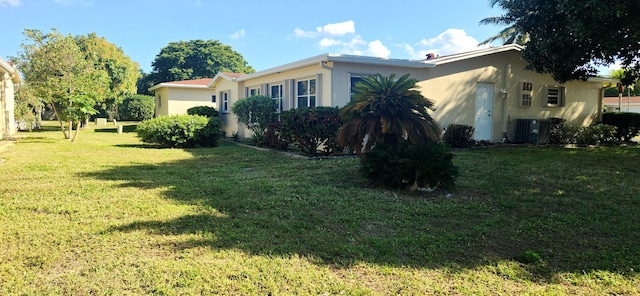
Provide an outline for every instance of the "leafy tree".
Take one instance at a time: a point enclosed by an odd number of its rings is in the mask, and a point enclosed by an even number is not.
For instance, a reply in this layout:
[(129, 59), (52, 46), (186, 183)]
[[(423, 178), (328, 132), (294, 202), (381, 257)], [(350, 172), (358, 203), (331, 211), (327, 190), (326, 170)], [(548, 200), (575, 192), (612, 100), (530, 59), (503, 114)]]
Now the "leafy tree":
[[(509, 44), (514, 44), (525, 45), (529, 40), (529, 34), (521, 30), (513, 24), (514, 20), (506, 16), (496, 16), (484, 18), (480, 21), (480, 25), (489, 25), (508, 26), (497, 34), (490, 37), (483, 41), (479, 45), (489, 44), (497, 40), (501, 40), (504, 45)], [(491, 0), (490, 3), (491, 7), (494, 7), (508, 0)]]
[(15, 103), (15, 118), (20, 122), (25, 124), (27, 129), (31, 131), (34, 124), (37, 130), (41, 125), (41, 115), (44, 105), (41, 99), (34, 94), (32, 89), (25, 86), (18, 86), (16, 90)]
[(139, 75), (140, 75), (136, 84), (137, 88), (137, 93), (143, 95), (148, 95), (153, 96), (154, 94), (147, 89), (152, 88), (150, 87), (154, 86), (153, 75), (146, 73), (145, 73), (141, 70), (140, 69)]
[(119, 118), (123, 120), (131, 120), (140, 121), (147, 120), (153, 118), (155, 111), (155, 97), (149, 96), (136, 94), (134, 95), (129, 95), (123, 100), (119, 109)]
[(229, 46), (223, 44), (217, 40), (192, 40), (188, 41), (171, 42), (163, 48), (152, 63), (152, 71), (149, 80), (152, 81), (152, 85), (163, 82), (213, 77), (219, 72), (227, 72), (250, 73), (255, 72), (239, 53), (235, 51)]
[(433, 102), (423, 96), (417, 89), (417, 80), (410, 78), (408, 74), (396, 79), (394, 74), (388, 77), (378, 75), (366, 77), (354, 87), (354, 100), (340, 110), (343, 125), (338, 132), (338, 143), (342, 146), (350, 148), (360, 155), (367, 152), (377, 143), (385, 143), (390, 144), (399, 143), (405, 140), (415, 144), (439, 140), (440, 130), (436, 122), (429, 114), (429, 110), (433, 110)]
[(238, 117), (238, 121), (246, 125), (253, 132), (252, 139), (259, 144), (262, 144), (263, 137), (268, 124), (277, 120), (278, 116), (277, 109), (277, 102), (268, 96), (260, 95), (254, 95), (237, 101), (233, 104), (231, 109), (234, 114)]
[[(542, 73), (551, 73), (559, 83), (579, 79), (586, 79), (597, 74), (597, 66), (607, 66), (619, 60), (625, 69), (625, 80), (633, 81), (640, 73), (640, 24), (636, 17), (640, 12), (640, 0), (612, 0), (605, 2), (597, 0), (503, 0), (494, 2), (505, 10), (505, 14), (501, 16), (521, 32), (529, 34), (530, 39), (523, 52), (523, 56), (528, 62), (527, 68)], [(623, 81), (626, 86), (631, 84)]]
[(98, 95), (102, 97), (97, 101), (110, 103), (105, 108), (117, 116), (118, 112), (118, 107), (127, 95), (136, 94), (136, 86), (140, 73), (140, 68), (138, 64), (125, 55), (122, 49), (109, 42), (104, 37), (98, 37), (95, 33), (91, 33), (86, 36), (76, 36), (75, 39), (88, 62), (91, 63), (98, 72), (97, 78), (101, 83), (106, 85), (105, 91)]
[[(60, 122), (61, 129), (66, 139), (75, 140), (81, 123), (87, 116), (98, 112), (94, 108), (98, 101), (99, 94), (107, 91), (103, 76), (86, 57), (72, 36), (59, 34), (55, 29), (51, 32), (46, 34), (38, 30), (25, 29), (24, 34), (31, 43), (23, 43), (21, 51), (18, 58), (14, 58), (17, 62), (24, 76), (26, 87), (28, 87), (31, 95), (48, 101)], [(72, 126), (75, 122), (76, 133), (71, 137)], [(66, 130), (63, 121), (69, 124)]]

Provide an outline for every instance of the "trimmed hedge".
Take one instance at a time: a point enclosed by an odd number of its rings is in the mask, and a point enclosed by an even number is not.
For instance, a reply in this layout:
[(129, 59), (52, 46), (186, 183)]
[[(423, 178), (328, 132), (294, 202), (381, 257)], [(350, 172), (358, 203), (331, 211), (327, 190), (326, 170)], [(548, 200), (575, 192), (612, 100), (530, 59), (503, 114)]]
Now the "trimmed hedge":
[(187, 114), (190, 115), (198, 115), (208, 117), (218, 117), (218, 112), (214, 107), (206, 106), (197, 106), (187, 109)]
[(224, 133), (221, 129), (222, 125), (221, 121), (217, 118), (213, 117), (209, 118), (203, 116), (193, 115), (174, 115), (172, 116), (165, 116), (144, 121), (138, 124), (136, 131), (137, 135), (143, 142), (159, 145), (163, 147), (181, 147), (186, 148), (199, 146), (206, 147), (214, 147), (218, 145), (218, 141)]
[(151, 96), (143, 95), (133, 95), (133, 96), (125, 98), (122, 103), (118, 108), (118, 116), (120, 120), (127, 120), (140, 121), (147, 120), (153, 118), (155, 111), (155, 98)]
[(280, 115), (282, 123), (280, 127), (280, 138), (293, 143), (306, 155), (317, 155), (319, 146), (323, 144), (326, 145), (324, 153), (329, 154), (336, 152), (337, 148), (333, 143), (336, 143), (337, 129), (341, 126), (341, 122), (338, 108), (328, 107), (308, 107), (306, 108), (300, 108), (283, 111)]
[(585, 127), (583, 126), (579, 126), (565, 125), (561, 127), (560, 138), (561, 143), (567, 144), (588, 145), (592, 145), (612, 143), (616, 141), (616, 127), (614, 126), (603, 124), (594, 124)]
[(616, 136), (619, 141), (628, 142), (640, 133), (640, 113), (617, 112), (613, 113), (603, 113), (603, 124), (611, 125), (617, 127)]

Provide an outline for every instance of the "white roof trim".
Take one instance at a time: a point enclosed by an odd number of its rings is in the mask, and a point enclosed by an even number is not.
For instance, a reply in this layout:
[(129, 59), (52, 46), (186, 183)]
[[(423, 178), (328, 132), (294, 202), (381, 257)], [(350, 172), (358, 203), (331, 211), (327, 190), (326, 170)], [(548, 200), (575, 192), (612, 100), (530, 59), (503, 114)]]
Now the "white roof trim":
[(428, 68), (435, 67), (435, 65), (432, 61), (420, 60), (415, 60), (393, 59), (353, 55), (331, 54), (324, 54), (316, 56), (294, 62), (241, 76), (235, 79), (238, 81), (243, 81), (259, 77), (291, 70), (314, 65), (324, 62), (338, 62), (353, 63), (373, 65), (379, 65), (403, 67), (418, 68)]
[(175, 83), (168, 83), (164, 82), (166, 83), (161, 83), (151, 87), (147, 90), (152, 91), (153, 91), (162, 87), (175, 88), (183, 88), (202, 89), (206, 89), (209, 87), (206, 85), (194, 85)]
[(11, 65), (2, 58), (0, 56), (0, 67), (4, 72), (8, 73), (14, 84), (19, 84), (23, 81), (22, 80), (18, 71), (16, 67)]
[(455, 54), (439, 57), (429, 61), (433, 62), (436, 66), (439, 65), (454, 62), (462, 60), (474, 58), (499, 53), (510, 51), (514, 50), (520, 52), (525, 48), (523, 46), (515, 44), (505, 45), (496, 47), (492, 47), (481, 49)]
[[(235, 81), (239, 78), (235, 77), (232, 77), (219, 72), (219, 74), (218, 72), (207, 86), (207, 88), (212, 88), (219, 79), (223, 78), (229, 81)], [(247, 75), (249, 74), (244, 74)]]

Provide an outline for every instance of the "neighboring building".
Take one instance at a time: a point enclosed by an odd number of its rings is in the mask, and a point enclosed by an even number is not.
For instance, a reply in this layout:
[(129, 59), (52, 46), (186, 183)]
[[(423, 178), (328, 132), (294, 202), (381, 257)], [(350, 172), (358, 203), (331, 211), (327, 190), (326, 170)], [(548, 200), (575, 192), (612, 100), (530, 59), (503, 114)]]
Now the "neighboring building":
[(0, 57), (0, 139), (14, 135), (16, 131), (14, 107), (15, 103), (15, 87), (22, 82), (19, 74), (15, 66), (11, 62), (7, 62)]
[(606, 112), (629, 112), (640, 113), (640, 96), (633, 96), (631, 97), (622, 95), (622, 98), (616, 97), (605, 97), (604, 101)]
[[(453, 123), (475, 126), (475, 140), (502, 141), (506, 135), (509, 141), (516, 139), (520, 119), (535, 119), (564, 118), (569, 124), (587, 125), (601, 118), (603, 102), (603, 82), (612, 82), (601, 78), (557, 84), (549, 74), (542, 75), (525, 69), (526, 64), (521, 55), (523, 47), (518, 45), (507, 45), (440, 57), (430, 54), (426, 60), (389, 59), (349, 55), (325, 54), (249, 74), (219, 73), (208, 84), (227, 134), (237, 132), (240, 137), (250, 137), (250, 132), (237, 122), (237, 117), (230, 111), (231, 105), (239, 99), (255, 94), (267, 95), (278, 101), (280, 110), (311, 106), (330, 106), (343, 107), (351, 101), (352, 88), (362, 77), (378, 73), (387, 76), (395, 73), (397, 77), (407, 74), (416, 79), (423, 95), (433, 101), (436, 109), (433, 116), (443, 128)], [(181, 109), (172, 109), (173, 96), (156, 91), (156, 98), (168, 99), (167, 109), (160, 109), (159, 115), (182, 113), (187, 109), (186, 103)], [(160, 89), (164, 83), (149, 90)], [(537, 133), (537, 128), (530, 130)]]
[(179, 114), (186, 114), (188, 109), (195, 106), (206, 106), (217, 107), (214, 91), (206, 86), (211, 82), (212, 78), (202, 78), (202, 79), (168, 82), (160, 83), (148, 89), (155, 93), (155, 117)]

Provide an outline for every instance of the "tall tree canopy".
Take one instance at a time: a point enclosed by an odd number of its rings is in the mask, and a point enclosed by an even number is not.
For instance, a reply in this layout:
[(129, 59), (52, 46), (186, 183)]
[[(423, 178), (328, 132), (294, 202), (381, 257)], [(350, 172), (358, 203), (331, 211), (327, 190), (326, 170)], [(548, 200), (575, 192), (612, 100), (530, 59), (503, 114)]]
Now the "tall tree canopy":
[(91, 33), (86, 36), (76, 36), (75, 38), (82, 52), (84, 53), (87, 60), (94, 65), (95, 69), (99, 70), (101, 75), (108, 87), (106, 92), (101, 95), (107, 98), (122, 98), (126, 95), (135, 94), (137, 81), (140, 76), (140, 66), (124, 53), (122, 49), (109, 42), (103, 37), (98, 37), (95, 33)]
[[(97, 113), (96, 107), (109, 98), (113, 98), (129, 93), (135, 93), (139, 66), (128, 58), (119, 48), (94, 34), (79, 36), (64, 35), (53, 29), (50, 33), (45, 33), (39, 30), (25, 29), (24, 34), (27, 38), (18, 57), (13, 58), (18, 64), (25, 80), (24, 94), (38, 98), (49, 105), (55, 112), (65, 136), (73, 141), (77, 135), (80, 122), (92, 114)], [(76, 123), (76, 132), (72, 139), (71, 132), (73, 123)], [(64, 121), (68, 122), (68, 129), (65, 129)]]
[(626, 76), (625, 80), (634, 81), (640, 72), (640, 23), (636, 18), (640, 13), (640, 0), (500, 0), (495, 2), (507, 12), (500, 18), (512, 23), (515, 29), (529, 35), (530, 39), (522, 55), (529, 63), (528, 68), (541, 73), (551, 73), (558, 82), (588, 78), (597, 74), (597, 66), (605, 66), (621, 60)]
[(242, 55), (235, 51), (229, 46), (223, 44), (217, 40), (193, 40), (189, 41), (172, 42), (163, 48), (152, 63), (152, 72), (150, 73), (153, 84), (164, 82), (213, 77), (219, 72), (251, 73), (255, 71), (245, 60)]

